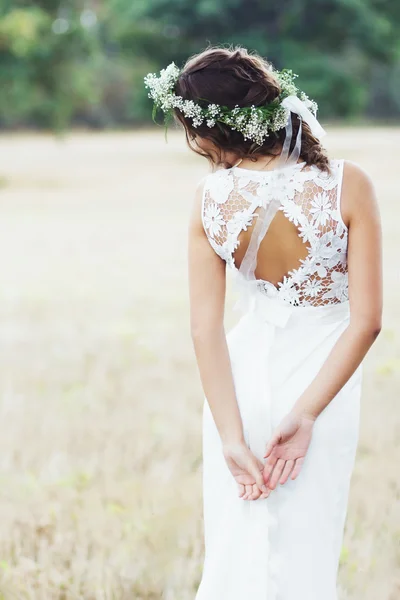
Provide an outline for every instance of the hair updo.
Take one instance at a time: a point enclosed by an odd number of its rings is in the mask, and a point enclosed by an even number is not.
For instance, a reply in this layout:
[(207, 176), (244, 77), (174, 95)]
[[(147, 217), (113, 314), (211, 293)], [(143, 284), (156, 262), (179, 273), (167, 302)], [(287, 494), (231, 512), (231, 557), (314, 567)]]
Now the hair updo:
[[(245, 48), (238, 47), (232, 50), (227, 48), (210, 48), (190, 58), (186, 63), (180, 75), (175, 88), (176, 94), (204, 106), (210, 103), (224, 105), (231, 109), (237, 105), (241, 107), (252, 106), (262, 106), (271, 102), (280, 95), (280, 85), (273, 73), (271, 64), (258, 55), (250, 54)], [(187, 141), (190, 148), (215, 163), (215, 158), (206, 152), (197, 150), (192, 141), (196, 135), (213, 142), (218, 152), (217, 163), (228, 167), (233, 166), (222, 160), (222, 152), (233, 151), (240, 158), (253, 158), (261, 156), (279, 154), (285, 139), (285, 128), (270, 133), (261, 146), (250, 140), (245, 140), (241, 133), (222, 123), (218, 123), (210, 129), (205, 123), (195, 128), (190, 118), (185, 117), (178, 109), (174, 109), (176, 117), (184, 126)], [(324, 171), (329, 171), (329, 159), (319, 140), (312, 134), (309, 125), (302, 121), (301, 158), (309, 165), (315, 165)], [(300, 121), (297, 114), (291, 113), (293, 131), (290, 152), (294, 148)]]

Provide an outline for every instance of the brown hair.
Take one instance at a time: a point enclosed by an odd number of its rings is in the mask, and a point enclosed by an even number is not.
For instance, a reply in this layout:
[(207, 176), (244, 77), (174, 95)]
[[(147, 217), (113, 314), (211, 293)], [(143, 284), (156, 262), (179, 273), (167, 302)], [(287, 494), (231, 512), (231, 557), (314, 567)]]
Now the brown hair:
[[(232, 109), (236, 106), (261, 106), (272, 102), (280, 93), (280, 85), (273, 73), (271, 64), (256, 54), (249, 54), (247, 50), (241, 47), (229, 48), (210, 47), (203, 52), (192, 57), (187, 61), (178, 79), (175, 90), (176, 94), (205, 106), (209, 103), (224, 105)], [(268, 155), (279, 155), (285, 138), (285, 128), (270, 134), (261, 146), (250, 140), (245, 140), (241, 133), (222, 123), (218, 123), (211, 128), (204, 124), (194, 129), (191, 119), (184, 116), (179, 110), (175, 108), (175, 115), (185, 128), (186, 137), (189, 147), (197, 153), (207, 157), (213, 165), (218, 164), (227, 167), (233, 166), (222, 160), (222, 151), (234, 151), (238, 158), (250, 158)], [(317, 138), (313, 136), (308, 125), (302, 122), (301, 157), (308, 165), (315, 165), (324, 171), (329, 171), (329, 160), (326, 152)], [(209, 153), (195, 148), (192, 142), (196, 135), (209, 140), (214, 144), (217, 150), (216, 158)], [(300, 121), (296, 114), (291, 113), (293, 132), (290, 152), (294, 147)]]

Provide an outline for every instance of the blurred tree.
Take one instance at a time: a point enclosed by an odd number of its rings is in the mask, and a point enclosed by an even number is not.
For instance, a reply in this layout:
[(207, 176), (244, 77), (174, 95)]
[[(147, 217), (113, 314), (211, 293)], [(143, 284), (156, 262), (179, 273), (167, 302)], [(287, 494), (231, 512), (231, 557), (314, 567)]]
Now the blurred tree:
[(80, 2), (73, 3), (55, 8), (53, 2), (43, 0), (32, 7), (30, 2), (15, 2), (9, 11), (4, 11), (0, 23), (0, 77), (2, 92), (0, 98), (0, 121), (3, 125), (36, 124), (61, 129), (68, 124), (75, 111), (84, 99), (94, 99), (96, 90), (89, 78), (83, 77), (80, 61), (84, 62), (100, 50), (95, 38), (80, 22), (81, 11), (77, 8)]
[[(374, 64), (397, 64), (400, 60), (400, 2), (392, 0), (273, 0), (267, 3), (261, 0), (200, 0), (193, 2), (182, 0), (153, 0), (136, 4), (136, 19), (146, 21), (146, 28), (142, 30), (142, 36), (148, 31), (148, 39), (157, 34), (160, 43), (146, 47), (146, 54), (159, 63), (165, 64), (170, 60), (183, 61), (187, 55), (200, 50), (207, 44), (227, 43), (240, 44), (256, 50), (268, 58), (279, 68), (288, 66), (300, 74), (303, 87), (320, 103), (326, 116), (346, 116), (359, 114), (367, 107)], [(120, 33), (126, 47), (134, 46), (129, 27), (129, 19), (125, 18), (125, 31)]]
[(5, 127), (34, 125), (61, 129), (71, 122), (100, 127), (116, 124), (135, 124), (149, 119), (148, 101), (142, 78), (150, 70), (156, 70), (172, 61), (182, 64), (187, 57), (211, 44), (241, 44), (266, 56), (278, 67), (290, 67), (300, 75), (300, 86), (320, 103), (323, 117), (344, 117), (368, 115), (383, 117), (399, 115), (400, 79), (400, 3), (396, 0), (271, 0), (267, 3), (260, 0), (108, 0), (0, 0), (0, 125)]

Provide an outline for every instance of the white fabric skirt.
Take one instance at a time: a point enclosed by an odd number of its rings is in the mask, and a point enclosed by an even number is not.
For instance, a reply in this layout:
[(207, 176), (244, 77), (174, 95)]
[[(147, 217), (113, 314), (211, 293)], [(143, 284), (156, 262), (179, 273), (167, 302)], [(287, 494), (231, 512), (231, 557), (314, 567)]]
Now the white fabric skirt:
[[(336, 580), (347, 508), (349, 487), (358, 441), (361, 383), (361, 365), (347, 383), (316, 420), (310, 446), (298, 478), (279, 486), (265, 499), (246, 501), (238, 497), (237, 485), (224, 460), (220, 439), (206, 398), (203, 407), (203, 493), (205, 557), (202, 578), (195, 600), (337, 600)], [(246, 442), (255, 455), (262, 461), (266, 444), (273, 430), (314, 378), (337, 340), (349, 323), (349, 303), (318, 307), (288, 307), (259, 294), (252, 310), (246, 313), (227, 336), (238, 403), (242, 418)]]

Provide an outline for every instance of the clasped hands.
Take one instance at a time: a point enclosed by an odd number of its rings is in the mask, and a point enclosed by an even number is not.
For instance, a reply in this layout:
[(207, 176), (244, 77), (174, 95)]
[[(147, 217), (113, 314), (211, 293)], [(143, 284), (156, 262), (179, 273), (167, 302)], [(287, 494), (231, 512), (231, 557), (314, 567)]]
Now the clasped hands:
[(255, 456), (244, 441), (223, 444), (223, 451), (226, 462), (238, 486), (238, 496), (244, 500), (254, 500), (267, 498), (279, 483), (283, 485), (289, 478), (293, 480), (297, 478), (301, 470), (311, 439), (315, 419), (312, 415), (298, 414), (292, 412), (287, 414), (273, 433), (266, 446), (264, 457), (266, 460), (264, 464)]

